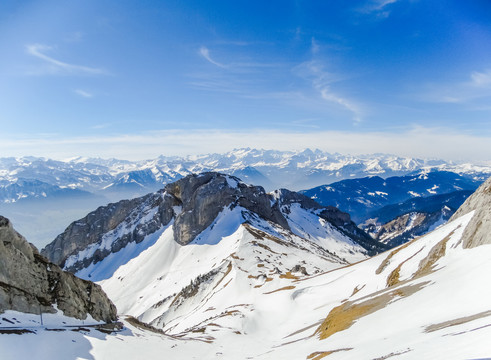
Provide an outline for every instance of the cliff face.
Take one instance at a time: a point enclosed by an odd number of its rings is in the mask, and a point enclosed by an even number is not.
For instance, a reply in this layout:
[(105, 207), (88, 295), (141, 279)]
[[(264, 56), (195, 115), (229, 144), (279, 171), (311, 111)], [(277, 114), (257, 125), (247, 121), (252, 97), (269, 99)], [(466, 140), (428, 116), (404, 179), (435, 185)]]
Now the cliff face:
[(377, 243), (352, 222), (349, 215), (333, 207), (323, 207), (311, 199), (301, 194), (282, 189), (269, 194), (260, 186), (247, 185), (235, 177), (213, 172), (197, 175), (193, 174), (167, 185), (164, 189), (137, 199), (123, 201), (100, 208), (72, 224), (41, 252), (47, 258), (74, 273), (100, 261), (112, 253), (116, 253), (131, 243), (137, 244), (153, 233), (157, 235), (167, 226), (172, 226), (174, 239), (179, 245), (186, 245), (193, 241), (200, 233), (212, 225), (221, 211), (226, 208), (233, 209), (238, 207), (255, 216), (278, 225), (287, 231), (291, 230), (286, 218), (291, 204), (297, 204), (319, 218), (326, 220), (349, 238), (363, 247), (370, 255), (385, 249), (385, 245)]
[(99, 285), (77, 278), (72, 274), (64, 271), (39, 254), (36, 248), (27, 242), (25, 238), (15, 231), (7, 218), (0, 216), (0, 313), (9, 310), (35, 314), (44, 313), (55, 313), (57, 309), (63, 311), (64, 315), (80, 319), (86, 319), (89, 314), (97, 321), (111, 322), (116, 320), (116, 309)]
[(212, 224), (218, 214), (225, 206), (240, 206), (256, 214), (265, 219), (276, 223), (289, 230), (288, 224), (277, 206), (272, 206), (268, 195), (262, 187), (258, 186), (246, 185), (237, 178), (216, 173), (205, 173), (200, 175), (190, 175), (165, 187), (165, 191), (174, 196), (182, 207), (182, 211), (177, 215), (174, 224), (174, 234), (176, 242), (182, 245), (188, 244), (202, 231)]
[(478, 188), (473, 195), (471, 195), (457, 211), (450, 220), (454, 220), (470, 212), (474, 211), (474, 215), (463, 233), (462, 240), (464, 248), (471, 248), (486, 244), (491, 244), (491, 178), (490, 178)]
[[(41, 251), (41, 254), (53, 262), (73, 272), (89, 264), (92, 260), (99, 261), (111, 253), (117, 252), (131, 242), (139, 243), (149, 234), (153, 233), (170, 222), (174, 215), (173, 207), (179, 204), (174, 197), (160, 191), (136, 199), (126, 200), (100, 207), (83, 218), (70, 224), (67, 229)], [(100, 247), (95, 251), (90, 262), (83, 262), (65, 266), (65, 262), (70, 256), (86, 249), (92, 245), (103, 241), (105, 235), (118, 233), (117, 241), (111, 243), (110, 247)]]

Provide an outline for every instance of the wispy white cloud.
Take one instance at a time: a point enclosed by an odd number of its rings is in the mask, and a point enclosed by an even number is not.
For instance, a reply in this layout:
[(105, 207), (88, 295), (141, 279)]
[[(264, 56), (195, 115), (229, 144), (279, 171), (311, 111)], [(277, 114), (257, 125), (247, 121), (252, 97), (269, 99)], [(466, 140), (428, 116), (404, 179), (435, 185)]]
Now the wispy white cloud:
[(226, 65), (220, 63), (211, 58), (209, 49), (206, 47), (202, 46), (199, 50), (199, 54), (205, 59), (212, 64), (221, 68), (226, 68)]
[(322, 63), (316, 60), (312, 60), (301, 64), (297, 69), (300, 76), (311, 80), (313, 88), (317, 91), (322, 99), (326, 101), (337, 105), (352, 113), (352, 118), (355, 123), (358, 123), (362, 121), (363, 114), (361, 106), (354, 101), (340, 94), (333, 89), (333, 84), (341, 80), (341, 76), (330, 72), (326, 71)]
[(45, 54), (53, 49), (53, 47), (41, 44), (30, 44), (25, 47), (27, 53), (30, 55), (42, 60), (45, 64), (49, 65), (45, 72), (55, 74), (75, 74), (98, 75), (108, 74), (104, 69), (73, 64), (67, 63), (56, 59)]
[(491, 69), (490, 71), (489, 69), (484, 72), (479, 72), (475, 71), (471, 73), (471, 80), (473, 85), (478, 87), (489, 86), (491, 85)]
[(479, 102), (486, 101), (488, 104), (491, 99), (491, 70), (484, 71), (474, 71), (470, 73), (466, 79), (452, 83), (446, 82), (427, 85), (425, 90), (416, 97), (425, 102), (448, 103), (459, 104), (468, 106), (470, 105), (477, 106), (478, 109), (487, 104), (479, 104)]
[(376, 15), (379, 18), (387, 18), (390, 14), (389, 5), (396, 3), (401, 0), (369, 0), (365, 5), (357, 9), (359, 13)]
[(190, 155), (215, 152), (224, 152), (239, 147), (247, 147), (286, 150), (300, 150), (304, 148), (318, 148), (325, 151), (350, 154), (389, 153), (397, 155), (424, 158), (439, 158), (458, 161), (489, 162), (491, 158), (489, 147), (491, 136), (478, 136), (441, 128), (428, 128), (415, 126), (404, 131), (392, 132), (319, 131), (318, 129), (303, 132), (295, 131), (252, 129), (243, 131), (223, 130), (179, 130), (155, 131), (137, 134), (128, 134), (108, 136), (74, 137), (47, 135), (40, 137), (22, 137), (18, 135), (0, 134), (0, 152), (5, 156), (20, 156), (31, 155), (62, 159), (70, 156), (111, 157), (134, 160), (153, 158), (159, 155)]
[(74, 92), (75, 93), (80, 96), (86, 98), (92, 98), (94, 96), (93, 94), (81, 89), (75, 89)]

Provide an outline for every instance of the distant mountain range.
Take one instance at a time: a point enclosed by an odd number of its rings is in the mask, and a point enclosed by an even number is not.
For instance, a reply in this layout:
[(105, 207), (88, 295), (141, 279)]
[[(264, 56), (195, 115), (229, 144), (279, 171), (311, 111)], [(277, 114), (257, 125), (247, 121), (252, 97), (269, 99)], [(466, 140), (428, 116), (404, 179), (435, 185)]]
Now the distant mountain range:
[[(307, 190), (301, 192), (324, 206), (335, 206), (351, 215), (355, 223), (360, 223), (370, 218), (376, 217), (385, 222), (393, 219), (397, 216), (413, 210), (424, 210), (424, 206), (440, 207), (440, 201), (443, 205), (444, 198), (435, 198), (430, 202), (426, 199), (432, 196), (451, 193), (457, 191), (468, 191), (467, 196), (481, 184), (481, 180), (451, 172), (434, 170), (430, 171), (423, 170), (413, 174), (384, 178), (377, 176), (345, 180)], [(460, 203), (456, 204), (455, 209), (463, 203), (464, 198)], [(384, 212), (382, 208), (392, 205)], [(404, 201), (413, 201), (403, 206)]]
[(234, 150), (227, 153), (182, 157), (169, 157), (161, 156), (155, 159), (142, 161), (130, 161), (114, 159), (73, 158), (66, 161), (58, 161), (34, 157), (12, 158), (0, 158), (0, 202), (13, 202), (32, 197), (47, 197), (62, 188), (67, 194), (72, 190), (80, 190), (104, 195), (113, 200), (152, 192), (171, 182), (193, 173), (216, 171), (236, 176), (249, 183), (261, 185), (268, 191), (280, 188), (299, 190), (343, 180), (377, 175), (383, 178), (405, 175), (423, 169), (434, 169), (454, 172), (475, 180), (484, 181), (491, 173), (491, 166), (480, 166), (469, 164), (455, 164), (439, 160), (425, 160), (381, 154), (354, 156), (327, 153), (319, 150), (306, 150), (299, 152), (247, 149)]
[[(64, 230), (74, 218), (80, 218), (96, 207), (115, 201), (134, 198), (163, 188), (165, 184), (170, 183), (190, 174), (208, 171), (217, 171), (239, 177), (245, 182), (262, 186), (268, 191), (281, 188), (299, 190), (349, 179), (372, 176), (374, 181), (382, 182), (385, 178), (432, 170), (453, 172), (460, 175), (465, 182), (476, 185), (462, 188), (474, 190), (478, 184), (491, 174), (491, 165), (456, 164), (438, 160), (423, 160), (383, 154), (356, 156), (326, 153), (319, 150), (306, 150), (297, 152), (253, 149), (235, 149), (227, 153), (182, 157), (169, 157), (161, 156), (155, 159), (142, 161), (131, 161), (112, 159), (75, 158), (63, 161), (32, 157), (14, 158), (0, 158), (0, 213), (10, 218), (18, 230), (41, 248)], [(373, 196), (366, 194), (368, 200), (385, 205), (404, 200), (400, 197), (383, 202), (383, 188)], [(351, 213), (356, 223), (360, 218), (355, 205), (347, 207), (340, 203), (341, 209)], [(436, 194), (444, 192), (437, 189)]]

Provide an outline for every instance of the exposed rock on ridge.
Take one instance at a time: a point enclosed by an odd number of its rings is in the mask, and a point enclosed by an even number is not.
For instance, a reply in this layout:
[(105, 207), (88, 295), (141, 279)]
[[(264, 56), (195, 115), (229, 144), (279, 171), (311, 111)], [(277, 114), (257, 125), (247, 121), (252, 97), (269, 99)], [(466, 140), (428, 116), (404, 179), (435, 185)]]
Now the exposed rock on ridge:
[[(41, 254), (60, 266), (65, 267), (65, 262), (70, 256), (78, 253), (93, 244), (102, 243), (105, 235), (112, 232), (120, 232), (117, 241), (112, 242), (109, 247), (99, 247), (91, 258), (68, 267), (65, 269), (73, 272), (93, 262), (99, 261), (111, 253), (117, 252), (131, 242), (139, 243), (149, 234), (153, 233), (170, 222), (174, 215), (173, 206), (178, 204), (175, 198), (160, 191), (136, 199), (126, 200), (100, 207), (83, 218), (70, 224), (67, 229), (41, 251)], [(140, 221), (143, 216), (146, 221)]]
[(174, 240), (181, 245), (189, 244), (204, 230), (211, 225), (221, 211), (227, 207), (231, 208), (240, 207), (287, 230), (291, 230), (283, 212), (288, 210), (286, 204), (299, 203), (303, 208), (308, 209), (331, 224), (363, 247), (371, 254), (384, 250), (385, 246), (376, 242), (354, 224), (348, 215), (333, 207), (323, 207), (304, 195), (286, 190), (280, 190), (268, 195), (262, 187), (245, 184), (235, 177), (214, 172), (209, 172), (198, 175), (193, 174), (168, 185), (162, 190), (130, 201), (126, 200), (100, 208), (72, 224), (50, 244), (41, 253), (70, 271), (75, 272), (101, 260), (110, 254), (117, 252), (131, 242), (139, 243), (147, 236), (156, 232), (173, 221)]
[(463, 233), (462, 240), (464, 248), (471, 248), (486, 244), (491, 244), (491, 178), (490, 178), (478, 188), (473, 195), (470, 196), (451, 218), (450, 221), (454, 220), (472, 211), (475, 211), (474, 215)]
[(377, 223), (376, 219), (371, 219), (360, 227), (369, 234), (374, 239), (387, 245), (391, 248), (401, 245), (415, 238), (426, 234), (447, 222), (451, 216), (456, 211), (446, 206), (444, 206), (437, 211), (432, 212), (418, 211), (411, 211), (398, 216), (384, 224)]
[(265, 219), (280, 225), (284, 228), (289, 229), (288, 223), (282, 215), (277, 206), (271, 206), (270, 199), (263, 187), (248, 185), (242, 182), (238, 178), (217, 173), (210, 172), (199, 175), (191, 175), (166, 186), (165, 190), (177, 198), (182, 206), (182, 211), (176, 218), (174, 225), (174, 235), (176, 242), (184, 245), (189, 243), (203, 230), (210, 226), (220, 211), (227, 206), (240, 206), (255, 213)]
[(27, 242), (20, 234), (15, 231), (7, 218), (0, 216), (0, 314), (9, 309), (21, 312), (38, 314), (42, 313), (56, 313), (55, 306), (67, 316), (85, 320), (89, 314), (97, 321), (111, 322), (116, 320), (116, 309), (100, 286), (88, 281), (77, 278), (73, 274), (62, 271), (59, 267), (40, 255), (35, 247)]
[(368, 251), (368, 255), (374, 255), (377, 253), (387, 250), (388, 248), (385, 244), (381, 244), (373, 239), (364, 231), (357, 227), (355, 223), (351, 219), (350, 215), (333, 206), (323, 206), (307, 196), (301, 193), (295, 192), (285, 189), (281, 189), (272, 193), (282, 213), (289, 210), (283, 206), (298, 203), (303, 209), (308, 209), (315, 213), (321, 218), (327, 221), (340, 231), (355, 241)]

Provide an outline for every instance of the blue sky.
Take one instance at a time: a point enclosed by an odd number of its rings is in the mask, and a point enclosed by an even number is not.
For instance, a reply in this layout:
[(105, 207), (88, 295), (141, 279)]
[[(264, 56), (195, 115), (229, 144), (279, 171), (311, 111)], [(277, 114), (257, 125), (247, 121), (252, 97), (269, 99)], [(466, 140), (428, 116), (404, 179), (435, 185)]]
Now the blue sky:
[(491, 159), (491, 2), (475, 0), (258, 1), (145, 1), (53, 0), (23, 1), (3, 0), (0, 8), (0, 156), (34, 155), (61, 158), (78, 155), (138, 159), (175, 154), (181, 155), (226, 150), (244, 146), (284, 149), (314, 147), (333, 152), (358, 153), (388, 152), (402, 155), (480, 161)]

